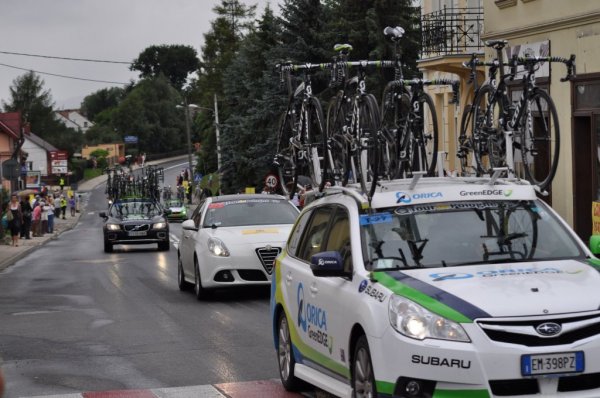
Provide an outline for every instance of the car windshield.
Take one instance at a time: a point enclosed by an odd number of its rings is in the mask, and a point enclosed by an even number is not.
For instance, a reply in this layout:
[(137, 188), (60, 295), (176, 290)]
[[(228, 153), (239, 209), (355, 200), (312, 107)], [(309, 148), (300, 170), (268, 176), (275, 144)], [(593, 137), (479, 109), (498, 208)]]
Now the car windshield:
[(167, 208), (176, 207), (183, 207), (183, 205), (182, 201), (176, 200), (170, 200), (172, 201), (167, 201), (165, 205)]
[(543, 203), (535, 201), (508, 201), (486, 202), (477, 201), (408, 206), (387, 209), (374, 214), (361, 216), (361, 234), (366, 265), (369, 270), (454, 266), (490, 263), (564, 259), (585, 256), (567, 230), (547, 208)]
[(149, 201), (125, 201), (121, 202), (117, 202), (112, 205), (110, 209), (110, 217), (125, 218), (135, 216), (153, 217), (162, 214), (162, 209), (157, 203)]
[(258, 225), (293, 224), (298, 216), (298, 211), (289, 201), (274, 199), (243, 199), (237, 200), (218, 202), (209, 204), (204, 220), (203, 227), (224, 227)]

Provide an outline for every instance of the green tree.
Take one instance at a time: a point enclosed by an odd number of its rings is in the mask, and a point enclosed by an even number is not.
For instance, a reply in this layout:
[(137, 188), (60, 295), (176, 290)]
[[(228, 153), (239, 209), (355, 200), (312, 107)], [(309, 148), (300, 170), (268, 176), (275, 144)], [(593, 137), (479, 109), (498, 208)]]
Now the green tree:
[(53, 108), (54, 104), (49, 90), (44, 90), (44, 81), (34, 72), (30, 71), (21, 76), (17, 77), (10, 88), (11, 101), (7, 103), (3, 101), (4, 110), (10, 112), (17, 111), (21, 112), (23, 122), (30, 124), (31, 131), (59, 149), (68, 151), (70, 155), (80, 150), (83, 140), (83, 135), (79, 131), (66, 127), (63, 123), (56, 119)]
[(225, 99), (233, 109), (223, 125), (220, 145), (223, 151), (223, 176), (221, 189), (226, 192), (233, 192), (241, 187), (259, 185), (268, 171), (273, 159), (276, 145), (273, 131), (276, 127), (274, 121), (278, 120), (278, 114), (281, 110), (281, 102), (278, 97), (279, 85), (278, 79), (273, 77), (270, 54), (278, 44), (277, 36), (280, 26), (268, 6), (258, 23), (257, 28), (244, 39), (237, 55), (232, 61), (225, 73), (224, 86)]
[[(205, 34), (197, 80), (192, 83), (188, 93), (188, 102), (197, 104), (204, 108), (213, 108), (215, 94), (219, 95), (219, 115), (221, 120), (226, 120), (230, 112), (229, 98), (223, 99), (224, 73), (234, 58), (241, 42), (246, 35), (254, 30), (254, 15), (256, 6), (248, 6), (237, 0), (222, 0), (213, 10), (217, 17), (211, 22), (211, 29)], [(198, 164), (203, 166), (209, 171), (217, 169), (215, 130), (213, 121), (214, 115), (208, 112), (198, 112), (193, 126), (201, 131), (199, 138), (202, 144), (202, 150)], [(222, 147), (222, 152), (226, 153), (227, 149)]]
[(11, 99), (8, 103), (3, 101), (3, 105), (4, 111), (9, 112), (19, 111), (24, 122), (28, 122), (35, 131), (42, 129), (52, 117), (54, 105), (50, 91), (44, 89), (44, 80), (32, 70), (12, 80), (12, 85), (9, 89)]
[(193, 47), (184, 45), (154, 45), (147, 48), (135, 59), (130, 67), (131, 71), (140, 71), (140, 78), (155, 78), (162, 74), (167, 77), (170, 82), (177, 90), (181, 90), (187, 80), (189, 74), (198, 70), (199, 62), (196, 51)]
[(120, 102), (125, 96), (125, 89), (118, 87), (113, 87), (109, 88), (105, 88), (97, 91), (85, 97), (81, 105), (81, 111), (88, 119), (97, 123), (96, 116), (105, 110), (117, 107)]
[(170, 83), (168, 79), (161, 75), (156, 78), (143, 79), (120, 104), (111, 115), (111, 121), (113, 128), (117, 130), (122, 140), (125, 135), (133, 135), (138, 136), (140, 150), (153, 154), (164, 153), (179, 149), (185, 148), (186, 143), (185, 136), (185, 120), (180, 110), (176, 109), (176, 105), (181, 103), (181, 96)]

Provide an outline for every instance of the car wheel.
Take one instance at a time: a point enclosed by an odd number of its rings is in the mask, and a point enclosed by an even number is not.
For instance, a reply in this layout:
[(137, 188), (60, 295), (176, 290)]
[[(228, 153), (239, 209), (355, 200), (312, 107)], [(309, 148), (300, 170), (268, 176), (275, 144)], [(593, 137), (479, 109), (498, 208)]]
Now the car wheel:
[(159, 242), (158, 245), (158, 250), (161, 251), (169, 251), (170, 249), (170, 242), (168, 241), (164, 242)]
[(109, 253), (113, 252), (113, 247), (112, 243), (109, 242), (105, 240), (104, 243), (104, 252)]
[(357, 341), (354, 352), (352, 370), (352, 376), (353, 398), (370, 398), (377, 397), (377, 394), (374, 375), (367, 338), (363, 335)]
[(288, 322), (284, 311), (282, 311), (279, 318), (278, 325), (278, 343), (277, 350), (280, 379), (285, 389), (289, 391), (296, 391), (300, 390), (303, 384), (302, 381), (295, 376), (294, 372), (296, 364), (292, 349), (292, 345)]
[(182, 291), (186, 291), (190, 289), (191, 285), (190, 283), (185, 280), (185, 278), (182, 261), (180, 256), (178, 256), (178, 286), (181, 292)]
[(208, 297), (209, 295), (209, 291), (202, 286), (201, 278), (198, 261), (196, 257), (195, 259), (194, 257), (195, 280), (194, 287), (194, 292), (196, 296), (197, 300), (202, 300)]

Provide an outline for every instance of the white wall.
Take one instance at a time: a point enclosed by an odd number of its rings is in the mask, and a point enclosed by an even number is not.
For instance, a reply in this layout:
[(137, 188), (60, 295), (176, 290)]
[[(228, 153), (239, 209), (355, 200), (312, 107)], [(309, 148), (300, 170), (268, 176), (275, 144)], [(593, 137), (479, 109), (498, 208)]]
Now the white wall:
[(45, 149), (38, 146), (31, 141), (25, 138), (22, 149), (28, 153), (27, 161), (32, 163), (32, 171), (40, 171), (43, 177), (48, 175), (47, 165), (48, 163), (48, 155)]

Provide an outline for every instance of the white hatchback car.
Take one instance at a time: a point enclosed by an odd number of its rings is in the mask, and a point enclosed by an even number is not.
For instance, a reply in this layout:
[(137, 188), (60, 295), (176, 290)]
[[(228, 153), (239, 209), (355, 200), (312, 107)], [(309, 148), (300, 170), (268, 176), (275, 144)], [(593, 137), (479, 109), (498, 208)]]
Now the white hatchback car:
[(325, 196), (310, 203), (301, 213), (282, 254), (276, 259), (271, 298), (272, 324), (281, 380), (287, 389), (298, 388), (300, 378), (340, 397), (463, 398), (518, 397), (600, 397), (600, 262), (553, 209), (537, 198), (532, 185), (514, 180), (446, 177), (382, 182), (370, 203), (354, 187), (327, 189)]
[(197, 298), (201, 299), (210, 293), (210, 289), (246, 285), (269, 285), (275, 258), (280, 252), (299, 213), (298, 209), (289, 201), (279, 195), (226, 195), (206, 198), (195, 210), (190, 219), (183, 222), (180, 242), (178, 250), (178, 284), (181, 291), (193, 287)]

